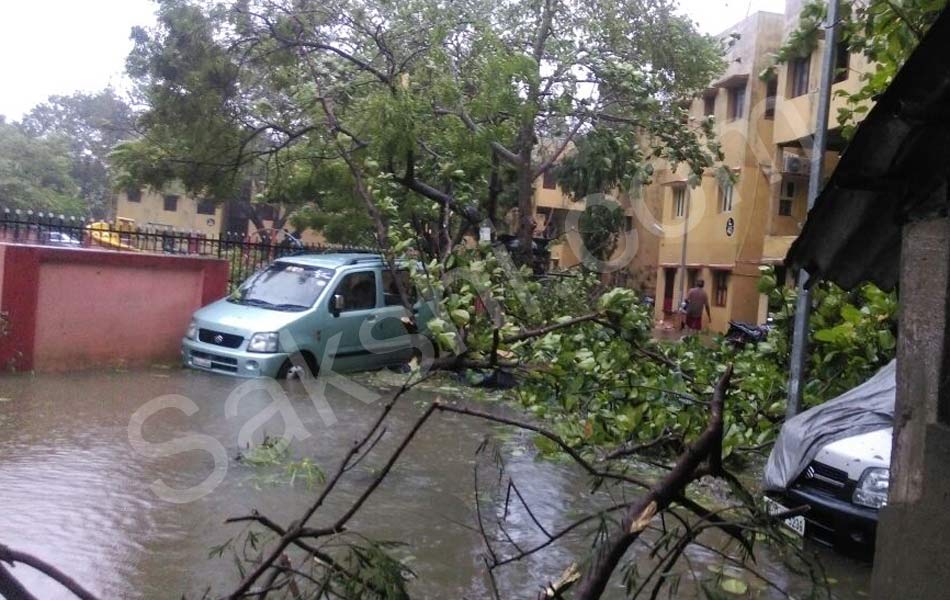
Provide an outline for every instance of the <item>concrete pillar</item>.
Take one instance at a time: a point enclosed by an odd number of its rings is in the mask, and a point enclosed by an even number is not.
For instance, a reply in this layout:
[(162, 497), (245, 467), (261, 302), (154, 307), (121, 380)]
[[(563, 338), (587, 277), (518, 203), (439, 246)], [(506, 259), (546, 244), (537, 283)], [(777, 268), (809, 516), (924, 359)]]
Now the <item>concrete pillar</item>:
[(947, 567), (947, 557), (950, 553), (950, 430), (947, 417), (950, 413), (950, 386), (944, 377), (950, 373), (950, 320), (947, 315), (950, 295), (950, 221), (945, 217), (908, 224), (904, 227), (901, 268), (897, 392), (888, 506), (882, 510), (878, 528), (872, 587), (873, 597), (878, 600), (947, 598), (950, 593), (950, 571)]

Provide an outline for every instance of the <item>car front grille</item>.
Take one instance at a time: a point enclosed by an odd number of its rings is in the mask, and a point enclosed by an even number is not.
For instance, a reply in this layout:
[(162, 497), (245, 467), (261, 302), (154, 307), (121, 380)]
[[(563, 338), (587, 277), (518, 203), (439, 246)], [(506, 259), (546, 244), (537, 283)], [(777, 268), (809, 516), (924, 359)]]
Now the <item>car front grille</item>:
[(238, 372), (238, 363), (237, 359), (195, 350), (191, 350), (191, 356), (194, 358), (201, 358), (211, 361), (211, 368), (217, 370), (233, 373)]
[(850, 498), (853, 485), (849, 482), (847, 472), (813, 460), (797, 479), (797, 484), (802, 487), (819, 491), (837, 497)]
[(199, 329), (199, 333), (198, 337), (201, 342), (234, 349), (240, 347), (244, 339), (242, 336), (206, 329)]

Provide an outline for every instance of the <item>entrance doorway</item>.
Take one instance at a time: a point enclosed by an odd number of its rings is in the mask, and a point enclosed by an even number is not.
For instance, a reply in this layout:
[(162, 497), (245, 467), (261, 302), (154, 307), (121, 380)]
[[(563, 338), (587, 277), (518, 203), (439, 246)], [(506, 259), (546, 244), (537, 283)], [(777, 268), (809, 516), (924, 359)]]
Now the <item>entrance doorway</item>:
[(664, 284), (663, 305), (663, 309), (666, 314), (671, 314), (673, 311), (673, 306), (674, 292), (676, 269), (672, 268), (664, 268)]

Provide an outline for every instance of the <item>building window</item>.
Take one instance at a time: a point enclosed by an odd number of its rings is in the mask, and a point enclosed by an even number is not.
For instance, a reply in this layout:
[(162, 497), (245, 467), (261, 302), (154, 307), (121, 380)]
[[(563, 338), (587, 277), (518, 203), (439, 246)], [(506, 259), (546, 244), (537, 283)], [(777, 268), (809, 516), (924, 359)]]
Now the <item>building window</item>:
[(686, 211), (686, 190), (685, 186), (678, 186), (673, 188), (673, 195), (674, 215), (678, 218), (685, 217)]
[(716, 93), (708, 93), (703, 97), (704, 107), (704, 116), (715, 116)]
[(721, 213), (732, 212), (733, 208), (734, 184), (731, 182), (722, 182), (719, 187), (719, 212)]
[(778, 85), (777, 78), (774, 77), (768, 81), (766, 85), (766, 93), (764, 117), (766, 119), (774, 119), (775, 113), (777, 90)]
[(216, 207), (214, 201), (210, 200), (200, 200), (197, 204), (197, 213), (202, 214), (210, 215), (214, 215)]
[(545, 171), (542, 177), (542, 187), (545, 189), (556, 189), (556, 178), (553, 169), (549, 169)]
[(713, 271), (713, 301), (715, 306), (720, 307), (725, 307), (727, 303), (727, 296), (730, 271), (720, 270)]
[(810, 54), (808, 57), (795, 59), (790, 62), (788, 70), (789, 76), (788, 97), (797, 97), (807, 94), (809, 90), (809, 74), (811, 62)]
[(792, 212), (793, 204), (796, 192), (796, 185), (794, 181), (784, 181), (781, 187), (781, 191), (779, 200), (778, 213), (781, 216), (792, 216)]
[(839, 83), (847, 80), (850, 75), (850, 54), (847, 42), (838, 42), (836, 49), (835, 72), (834, 83)]
[(127, 201), (133, 203), (141, 203), (142, 193), (140, 188), (128, 188), (126, 192)]
[(744, 116), (744, 109), (746, 94), (746, 85), (735, 87), (729, 89), (729, 120), (735, 120), (742, 119)]
[(175, 195), (164, 195), (164, 211), (175, 212), (177, 211), (178, 200), (179, 196)]

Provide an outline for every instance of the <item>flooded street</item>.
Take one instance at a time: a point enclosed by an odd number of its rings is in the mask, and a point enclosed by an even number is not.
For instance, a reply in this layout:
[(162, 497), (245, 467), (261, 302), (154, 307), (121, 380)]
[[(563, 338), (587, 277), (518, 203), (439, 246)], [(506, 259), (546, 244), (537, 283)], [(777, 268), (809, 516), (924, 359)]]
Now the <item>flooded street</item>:
[[(279, 416), (262, 413), (272, 399), (259, 391), (243, 395), (233, 416), (226, 415), (227, 397), (244, 381), (175, 369), (154, 369), (142, 371), (72, 375), (6, 376), (0, 379), (0, 542), (36, 555), (57, 566), (104, 599), (196, 598), (210, 589), (212, 597), (229, 591), (240, 578), (231, 556), (209, 559), (209, 551), (243, 530), (241, 525), (224, 525), (225, 518), (258, 511), (285, 525), (298, 517), (317, 492), (300, 482), (275, 484), (267, 479), (277, 471), (249, 467), (238, 461), (240, 431), (250, 422), (259, 424), (259, 434), (280, 435), (284, 426)], [(485, 480), (498, 479), (491, 458), (474, 454), (488, 433), (499, 433), (506, 466), (539, 520), (554, 530), (607, 501), (588, 493), (588, 481), (573, 465), (535, 460), (530, 437), (457, 416), (435, 416), (417, 436), (391, 474), (350, 526), (375, 539), (402, 541), (408, 545), (397, 552), (417, 574), (410, 591), (418, 598), (485, 598), (490, 596), (481, 556), (484, 550), (474, 514), (473, 467), (478, 459)], [(368, 428), (388, 394), (374, 402), (357, 399), (329, 385), (325, 393), (336, 422), (328, 426), (298, 381), (285, 385), (292, 407), (310, 437), (292, 443), (292, 458), (309, 457), (325, 471), (332, 472), (343, 453)], [(408, 393), (395, 408), (375, 459), (361, 464), (316, 519), (323, 525), (345, 508), (369, 482), (382, 459), (439, 391), (427, 390)], [(532, 598), (547, 577), (557, 577), (589, 543), (589, 531), (497, 573), (502, 598)], [(867, 594), (869, 567), (824, 551), (821, 556), (836, 599), (862, 598)], [(224, 478), (205, 495), (188, 503), (163, 499), (155, 492), (157, 480), (180, 491), (200, 484), (215, 473), (214, 441), (227, 451)], [(136, 411), (169, 394), (193, 400), (193, 415), (169, 407), (145, 417), (141, 435), (152, 450), (147, 456), (130, 444), (130, 420)], [(11, 571), (42, 599), (68, 598), (66, 591), (21, 565)], [(513, 509), (509, 533), (526, 545), (544, 540), (525, 515)], [(756, 568), (803, 591), (808, 588), (763, 553)], [(714, 569), (722, 560), (699, 551), (688, 555), (695, 570)], [(186, 436), (197, 442), (187, 451), (158, 444)], [(770, 589), (752, 588), (753, 597), (782, 598)], [(697, 597), (695, 588), (684, 581), (678, 597)], [(502, 410), (484, 402), (480, 409)]]

